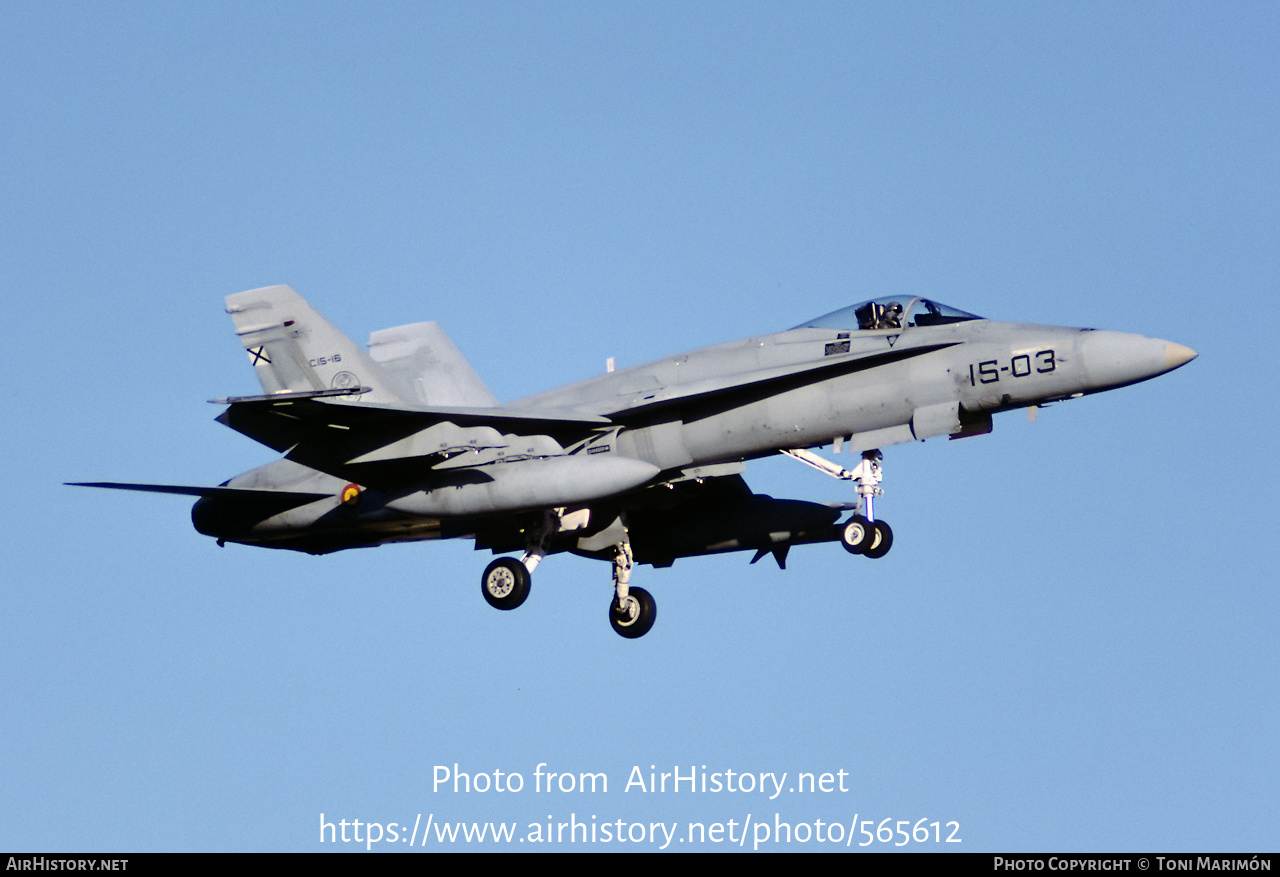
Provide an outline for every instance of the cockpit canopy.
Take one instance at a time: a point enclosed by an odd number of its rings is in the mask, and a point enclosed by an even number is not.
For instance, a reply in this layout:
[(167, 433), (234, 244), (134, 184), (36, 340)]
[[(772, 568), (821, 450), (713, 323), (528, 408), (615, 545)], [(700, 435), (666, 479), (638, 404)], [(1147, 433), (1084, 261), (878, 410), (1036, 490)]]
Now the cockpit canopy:
[(935, 326), (984, 318), (920, 297), (911, 298), (895, 296), (870, 300), (840, 309), (792, 328), (852, 329), (863, 330), (901, 330), (908, 327)]

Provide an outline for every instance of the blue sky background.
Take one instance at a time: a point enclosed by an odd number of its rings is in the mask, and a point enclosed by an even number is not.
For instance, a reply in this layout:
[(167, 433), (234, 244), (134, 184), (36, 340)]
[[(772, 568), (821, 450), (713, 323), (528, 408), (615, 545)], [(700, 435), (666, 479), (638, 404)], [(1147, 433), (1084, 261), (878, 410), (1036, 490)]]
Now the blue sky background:
[[(0, 848), (40, 851), (319, 850), (319, 816), (386, 823), (423, 820), (578, 821), (878, 820), (958, 820), (963, 850), (1276, 850), (1280, 758), (1275, 354), (1280, 263), (1280, 7), (1266, 3), (1074, 4), (348, 4), (0, 4), (0, 350), (10, 400), (2, 424), (8, 501), (1, 508)], [(609, 567), (566, 555), (547, 560), (519, 612), (496, 613), (479, 598), (478, 577), (489, 557), (460, 542), (392, 546), (319, 558), (216, 544), (191, 530), (186, 499), (63, 488), (74, 479), (214, 484), (275, 455), (214, 422), (209, 398), (258, 390), (222, 308), (226, 293), (287, 282), (360, 343), (382, 326), (438, 319), (502, 400), (683, 350), (778, 329), (876, 294), (921, 294), (992, 318), (1116, 329), (1175, 340), (1200, 351), (1195, 363), (1152, 382), (1043, 410), (1037, 423), (1006, 413), (987, 438), (888, 449), (883, 513), (897, 534), (893, 553), (875, 563), (828, 545), (793, 550), (786, 572), (737, 553), (636, 572), (661, 608), (651, 635), (625, 642), (608, 627)], [(649, 795), (622, 791), (632, 765), (757, 772), (848, 771), (850, 792), (825, 795)], [(747, 468), (756, 491), (822, 501), (848, 499), (847, 487), (787, 460)], [(466, 771), (521, 771), (523, 794), (432, 793), (432, 767), (457, 763)], [(554, 771), (606, 771), (609, 794), (535, 795), (531, 775), (541, 761)]]

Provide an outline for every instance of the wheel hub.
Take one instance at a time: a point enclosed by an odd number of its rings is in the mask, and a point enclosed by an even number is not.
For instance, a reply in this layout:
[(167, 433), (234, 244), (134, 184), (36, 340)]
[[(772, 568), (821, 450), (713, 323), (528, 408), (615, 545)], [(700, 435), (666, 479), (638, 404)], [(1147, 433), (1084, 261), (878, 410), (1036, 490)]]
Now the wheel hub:
[(503, 598), (508, 596), (514, 588), (515, 581), (512, 573), (503, 567), (491, 573), (487, 582), (487, 587), (490, 594), (497, 598)]

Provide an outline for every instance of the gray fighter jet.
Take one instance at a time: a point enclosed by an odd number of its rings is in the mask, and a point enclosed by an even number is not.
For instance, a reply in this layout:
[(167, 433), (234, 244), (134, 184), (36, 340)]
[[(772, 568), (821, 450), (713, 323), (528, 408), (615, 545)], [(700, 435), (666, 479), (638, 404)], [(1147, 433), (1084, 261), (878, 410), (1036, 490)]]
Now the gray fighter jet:
[[(892, 530), (877, 514), (883, 447), (937, 437), (960, 438), (988, 433), (996, 412), (1036, 406), (1136, 383), (1177, 368), (1197, 355), (1181, 344), (1131, 334), (991, 321), (923, 298), (885, 297), (846, 307), (786, 330), (680, 354), (501, 405), (436, 323), (420, 323), (373, 332), (367, 353), (338, 331), (286, 285), (229, 295), (226, 306), (264, 394), (212, 400), (228, 407), (216, 420), (284, 454), (283, 458), (212, 487), (94, 482), (90, 486), (199, 496), (191, 514), (196, 530), (219, 541), (314, 553), (414, 540), (468, 538), (497, 554), (524, 552), (492, 561), (481, 578), (481, 594), (496, 609), (513, 610), (529, 597), (531, 574), (545, 556), (565, 551), (612, 562), (614, 593), (608, 614), (613, 628), (625, 638), (640, 637), (653, 626), (657, 606), (648, 591), (630, 584), (633, 563), (668, 566), (681, 557), (749, 549), (782, 565), (792, 545), (836, 541), (853, 554), (881, 558), (892, 545)], [(829, 505), (753, 494), (741, 476), (745, 461), (781, 453), (856, 485), (848, 503)], [(825, 445), (861, 456), (849, 470), (808, 450)]]

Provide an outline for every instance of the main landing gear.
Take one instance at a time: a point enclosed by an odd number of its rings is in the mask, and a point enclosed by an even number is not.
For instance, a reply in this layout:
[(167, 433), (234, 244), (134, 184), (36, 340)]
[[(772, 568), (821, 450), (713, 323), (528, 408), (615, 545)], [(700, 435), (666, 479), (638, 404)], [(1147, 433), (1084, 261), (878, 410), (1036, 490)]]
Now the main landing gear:
[[(508, 557), (498, 558), (489, 564), (481, 578), (481, 592), (488, 604), (500, 610), (514, 610), (526, 600), (530, 592), (531, 574), (547, 551), (547, 541), (560, 525), (559, 517), (549, 511), (541, 526), (531, 535), (529, 547), (521, 561)], [(615, 593), (609, 608), (609, 621), (614, 630), (624, 638), (633, 639), (643, 636), (653, 627), (657, 614), (656, 601), (644, 588), (629, 586), (633, 562), (632, 549), (624, 527), (617, 523), (624, 538), (614, 546), (612, 561)]]
[(610, 606), (609, 615), (610, 624), (619, 635), (629, 639), (639, 638), (651, 629), (656, 619), (656, 603), (650, 594), (642, 588), (629, 586), (630, 575), (633, 564), (631, 547), (628, 540), (616, 545), (613, 561), (613, 576), (615, 588), (615, 596)]
[(520, 561), (510, 558), (498, 558), (488, 565), (482, 577), (481, 588), (484, 599), (493, 607), (502, 610), (511, 610), (520, 606), (528, 597), (531, 584), (531, 575), (547, 552), (547, 546), (552, 534), (562, 526), (559, 514), (551, 510), (544, 512), (537, 527), (530, 532), (528, 548)]
[(502, 610), (512, 610), (521, 605), (528, 597), (531, 583), (531, 574), (525, 564), (512, 558), (503, 557), (495, 560), (488, 565), (482, 577), (482, 593), (486, 601), (495, 608)]
[(838, 528), (838, 538), (843, 547), (852, 554), (861, 554), (870, 558), (882, 558), (892, 547), (893, 537), (892, 530), (886, 522), (874, 518), (874, 498), (884, 494), (879, 485), (883, 478), (881, 463), (883, 457), (879, 449), (863, 451), (861, 463), (852, 470), (847, 470), (807, 450), (797, 449), (782, 452), (830, 476), (843, 480), (856, 480), (858, 499), (854, 515)]

